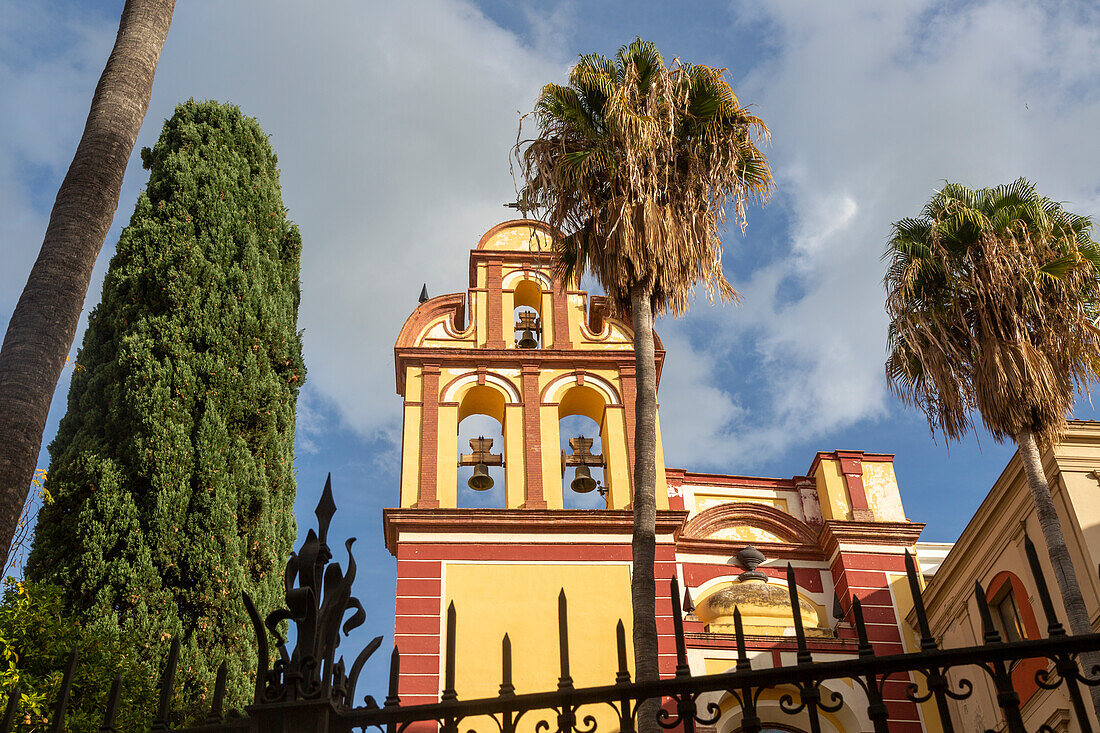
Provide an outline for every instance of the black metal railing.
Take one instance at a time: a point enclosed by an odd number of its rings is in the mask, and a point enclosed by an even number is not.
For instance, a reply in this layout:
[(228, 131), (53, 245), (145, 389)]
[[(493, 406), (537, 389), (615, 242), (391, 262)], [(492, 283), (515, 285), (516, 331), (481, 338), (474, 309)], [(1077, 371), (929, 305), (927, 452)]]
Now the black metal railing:
[[(348, 572), (332, 561), (326, 533), (336, 510), (328, 481), (317, 509), (318, 531), (310, 530), (300, 550), (289, 557), (286, 574), (286, 606), (262, 619), (246, 594), (244, 601), (254, 627), (259, 658), (253, 704), (228, 715), (224, 712), (225, 666), (218, 673), (210, 713), (203, 724), (182, 729), (178, 733), (258, 733), (262, 731), (344, 733), (375, 728), (384, 733), (404, 733), (417, 724), (440, 733), (466, 733), (480, 720), (502, 733), (597, 733), (601, 717), (622, 733), (635, 732), (642, 701), (660, 699), (656, 722), (661, 728), (696, 733), (698, 726), (715, 726), (724, 715), (739, 715), (737, 731), (758, 733), (780, 716), (821, 733), (823, 715), (860, 705), (877, 733), (890, 732), (890, 714), (884, 688), (891, 679), (905, 683), (904, 699), (916, 704), (933, 701), (944, 733), (957, 731), (949, 703), (974, 696), (973, 669), (991, 680), (1006, 731), (1027, 733), (1010, 669), (1018, 659), (1047, 659), (1047, 664), (1033, 674), (1036, 686), (1049, 690), (1066, 688), (1079, 730), (1089, 733), (1093, 730), (1081, 685), (1100, 686), (1100, 667), (1083, 674), (1077, 661), (1080, 654), (1100, 650), (1100, 634), (1069, 636), (1058, 620), (1033, 543), (1025, 536), (1025, 548), (1047, 624), (1047, 639), (1003, 640), (993, 622), (984, 588), (976, 581), (974, 592), (983, 628), (982, 645), (942, 650), (930, 630), (913, 558), (906, 552), (905, 563), (920, 638), (918, 651), (878, 657), (869, 639), (860, 600), (855, 597), (850, 608), (858, 647), (854, 658), (816, 662), (807, 642), (793, 572), (788, 564), (787, 576), (797, 649), (795, 665), (753, 669), (739, 611), (733, 612), (737, 658), (732, 672), (693, 676), (689, 667), (678, 584), (674, 578), (668, 588), (674, 611), (677, 665), (673, 676), (647, 682), (632, 682), (627, 661), (626, 631), (621, 620), (615, 630), (618, 666), (613, 683), (602, 686), (575, 688), (570, 673), (568, 603), (564, 591), (558, 596), (559, 678), (556, 691), (517, 694), (512, 683), (511, 639), (505, 634), (501, 643), (501, 683), (496, 697), (460, 701), (455, 689), (455, 651), (459, 624), (453, 603), (446, 612), (442, 694), (438, 703), (401, 706), (399, 691), (401, 656), (396, 646), (390, 655), (389, 688), (382, 706), (368, 695), (357, 708), (354, 703), (356, 683), (363, 666), (381, 644), (381, 636), (371, 640), (347, 672), (342, 658), (335, 659), (341, 631), (346, 634), (366, 620), (361, 603), (350, 595), (356, 569), (348, 539)], [(174, 640), (160, 687), (160, 701), (151, 731), (167, 731), (179, 646)], [(60, 732), (76, 663), (75, 651), (68, 663), (53, 714), (52, 730)], [(119, 695), (116, 679), (99, 733), (113, 733)], [(10, 733), (17, 711), (18, 691), (13, 691), (5, 708), (0, 733)], [(848, 699), (824, 684), (846, 680), (861, 688), (861, 700)], [(761, 718), (760, 697), (767, 692), (779, 695), (778, 705), (768, 707), (769, 721)], [(278, 627), (285, 621), (295, 624), (296, 640), (291, 652)], [(275, 638), (278, 657), (271, 665), (269, 636)], [(1037, 733), (1055, 733), (1042, 724)]]

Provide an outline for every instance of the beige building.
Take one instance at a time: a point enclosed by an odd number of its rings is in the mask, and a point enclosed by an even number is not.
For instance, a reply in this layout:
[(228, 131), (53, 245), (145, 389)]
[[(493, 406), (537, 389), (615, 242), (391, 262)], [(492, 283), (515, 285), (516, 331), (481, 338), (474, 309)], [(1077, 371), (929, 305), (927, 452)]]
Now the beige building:
[[(917, 544), (921, 567), (928, 581), (924, 596), (933, 634), (944, 648), (980, 645), (983, 634), (974, 591), (974, 580), (981, 582), (1001, 635), (1010, 639), (1047, 637), (1047, 625), (1024, 550), (1025, 532), (1035, 544), (1060, 621), (1067, 623), (1062, 605), (1019, 455), (1014, 455), (965, 529), (944, 557), (942, 544)], [(1097, 570), (1100, 559), (1100, 422), (1072, 421), (1061, 444), (1043, 456), (1044, 466), (1094, 630), (1100, 628), (1100, 581)], [(1013, 685), (1020, 696), (1022, 713), (1028, 731), (1046, 725), (1055, 731), (1076, 731), (1065, 686), (1051, 691), (1042, 689), (1035, 683), (1035, 673), (1047, 666), (1044, 660), (1022, 660), (1012, 668)], [(1001, 718), (992, 681), (977, 668), (965, 668), (966, 677), (976, 686), (972, 697), (952, 704), (956, 730), (974, 731), (996, 728)], [(962, 672), (950, 675), (956, 690)]]

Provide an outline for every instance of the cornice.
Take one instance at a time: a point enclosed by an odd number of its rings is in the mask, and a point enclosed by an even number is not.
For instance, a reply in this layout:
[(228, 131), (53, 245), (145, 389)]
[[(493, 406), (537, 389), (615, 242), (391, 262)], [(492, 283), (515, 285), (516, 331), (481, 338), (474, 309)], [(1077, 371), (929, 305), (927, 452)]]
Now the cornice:
[(924, 523), (905, 522), (854, 521), (842, 520), (826, 520), (820, 534), (820, 544), (830, 557), (843, 544), (875, 545), (886, 546), (911, 546), (916, 543), (925, 525)]
[(839, 449), (831, 451), (818, 451), (815, 455), (807, 472), (807, 477), (812, 477), (823, 459), (828, 460), (839, 460), (842, 454), (851, 456), (865, 462), (888, 462), (892, 464), (895, 454), (867, 453), (856, 450), (845, 450)]
[(677, 553), (720, 556), (728, 558), (733, 556), (750, 544), (759, 550), (770, 560), (794, 560), (823, 561), (827, 558), (818, 544), (802, 544), (778, 542), (766, 542), (725, 539), (712, 539), (686, 538), (681, 535), (676, 542)]
[[(404, 394), (405, 368), (411, 363), (415, 364), (429, 362), (448, 367), (474, 368), (478, 366), (492, 364), (494, 368), (521, 368), (525, 364), (544, 364), (557, 368), (571, 369), (576, 366), (597, 365), (634, 368), (635, 362), (633, 349), (626, 350), (598, 349), (589, 350), (571, 349), (500, 349), (478, 348), (447, 348), (394, 346), (397, 394)], [(655, 349), (655, 355), (658, 385), (660, 380), (666, 353), (663, 349)]]
[[(689, 649), (702, 648), (736, 649), (736, 637), (732, 634), (727, 634), (704, 632), (685, 632), (684, 636)], [(806, 642), (808, 650), (826, 653), (854, 653), (858, 651), (858, 643), (856, 639), (821, 637), (807, 637)], [(745, 634), (744, 641), (747, 649), (765, 649), (781, 651), (795, 651), (798, 647), (797, 640), (791, 637), (781, 637)], [(730, 659), (731, 666), (736, 660)]]
[[(480, 534), (518, 532), (538, 534), (604, 534), (613, 533), (630, 534), (633, 529), (633, 511), (627, 510), (475, 509), (440, 508), (436, 509), (401, 508), (388, 508), (383, 510), (383, 526), (386, 548), (396, 556), (397, 534), (401, 531), (448, 534)], [(679, 537), (688, 515), (686, 510), (658, 510), (656, 514), (656, 531), (658, 535), (672, 534), (675, 539)]]

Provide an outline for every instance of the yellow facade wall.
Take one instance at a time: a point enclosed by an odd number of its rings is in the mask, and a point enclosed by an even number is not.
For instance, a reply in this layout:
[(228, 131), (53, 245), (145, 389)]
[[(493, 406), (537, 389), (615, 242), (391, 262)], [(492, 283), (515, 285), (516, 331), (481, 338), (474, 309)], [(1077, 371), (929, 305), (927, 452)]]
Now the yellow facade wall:
[(552, 293), (544, 291), (541, 295), (541, 306), (539, 309), (542, 332), (542, 342), (543, 348), (555, 348), (553, 332), (554, 321)]
[(422, 408), (420, 405), (406, 405), (404, 409), (402, 439), (403, 450), (401, 468), (400, 506), (405, 507), (412, 507), (418, 499), (420, 470), (420, 435)]
[(587, 316), (585, 312), (585, 298), (580, 295), (571, 294), (567, 296), (567, 310), (569, 322), (569, 333), (571, 341), (575, 344), (580, 344), (585, 343), (587, 347), (592, 343), (583, 336), (580, 324), (586, 320)]
[(561, 509), (563, 505), (559, 426), (558, 417), (558, 411), (556, 405), (542, 405), (539, 409), (542, 451), (542, 482), (544, 499), (549, 509)]
[(883, 461), (871, 461), (863, 460), (862, 465), (862, 474), (865, 493), (868, 505), (876, 521), (906, 521), (896, 477), (892, 463)]
[(437, 450), (437, 497), (441, 507), (457, 507), (457, 465), (458, 447), (457, 442), (458, 420), (458, 405), (439, 405), (438, 418), (438, 431), (436, 440)]
[(656, 419), (656, 484), (655, 488), (656, 506), (657, 510), (665, 510), (669, 509), (667, 482), (660, 425), (659, 410)]
[(851, 520), (851, 504), (845, 481), (840, 469), (840, 462), (836, 460), (822, 459), (819, 464), (814, 476), (816, 483), (823, 519)]
[(510, 508), (520, 508), (525, 500), (525, 457), (523, 420), (523, 405), (507, 405), (505, 409), (503, 432), (505, 444), (503, 451), (505, 482), (505, 507)]
[(613, 684), (617, 667), (615, 636), (616, 623), (621, 619), (626, 627), (628, 658), (632, 668), (630, 570), (627, 563), (603, 564), (448, 563), (444, 566), (445, 606), (453, 600), (457, 614), (456, 687), (460, 700), (497, 695), (501, 673), (501, 639), (508, 632), (513, 651), (513, 682), (517, 693), (556, 690), (559, 657), (557, 608), (559, 591), (564, 588), (569, 604), (569, 643), (572, 679), (577, 687)]
[(611, 446), (611, 450), (605, 448), (605, 464), (604, 479), (609, 489), (608, 502), (608, 509), (624, 509), (631, 504), (631, 482), (630, 467), (627, 459), (625, 410), (622, 406), (605, 410), (604, 423), (601, 433), (601, 439), (604, 446)]
[[(487, 299), (485, 291), (470, 292), (470, 297), (474, 299), (474, 304), (471, 310), (475, 315), (476, 343), (478, 347), (484, 347), (487, 342)], [(480, 281), (484, 274), (483, 268), (479, 268), (478, 276)]]

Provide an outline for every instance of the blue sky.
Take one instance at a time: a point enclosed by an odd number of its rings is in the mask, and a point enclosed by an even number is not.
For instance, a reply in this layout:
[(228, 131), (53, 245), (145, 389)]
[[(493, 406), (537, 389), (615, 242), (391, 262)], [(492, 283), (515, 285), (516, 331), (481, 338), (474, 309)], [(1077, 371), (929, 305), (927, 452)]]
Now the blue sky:
[[(309, 377), (300, 402), (298, 442), (299, 527), (307, 528), (326, 473), (331, 471), (339, 507), (332, 536), (358, 536), (359, 594), (368, 609), (368, 623), (350, 646), (392, 629), (393, 560), (382, 546), (380, 509), (396, 503), (400, 404), (393, 385), (392, 342), (425, 281), (432, 295), (464, 289), (468, 251), (483, 232), (512, 212), (500, 206), (515, 197), (507, 159), (521, 111), (529, 110), (542, 83), (562, 80), (578, 52), (612, 52), (637, 35), (654, 41), (667, 56), (727, 68), (736, 93), (770, 125), (777, 190), (768, 206), (751, 208), (746, 235), (734, 229), (725, 236), (727, 274), (746, 298), (742, 307), (697, 304), (689, 316), (657, 323), (669, 352), (660, 395), (667, 463), (698, 470), (787, 477), (805, 472), (815, 451), (840, 448), (893, 453), (908, 517), (927, 523), (924, 540), (954, 540), (1012, 453), (982, 432), (949, 450), (931, 440), (924, 419), (887, 394), (883, 378), (885, 333), (879, 256), (893, 220), (916, 213), (944, 178), (983, 187), (1025, 176), (1075, 212), (1100, 217), (1100, 11), (1090, 3), (987, 2), (766, 2), (754, 3), (405, 1), (401, 2), (239, 0), (228, 4), (191, 0), (178, 4), (138, 147), (152, 144), (175, 104), (190, 97), (232, 101), (260, 120), (280, 157), (284, 201), (304, 236), (302, 326)], [(0, 1), (0, 315), (6, 323), (39, 247), (48, 212), (80, 135), (90, 96), (113, 41), (122, 2)], [(146, 177), (135, 154), (85, 306), (98, 303), (102, 274)], [(381, 660), (364, 671), (363, 691), (385, 694)], [(56, 429), (69, 383), (67, 373), (58, 388), (45, 443)], [(1082, 400), (1076, 415), (1095, 419), (1097, 412)]]

